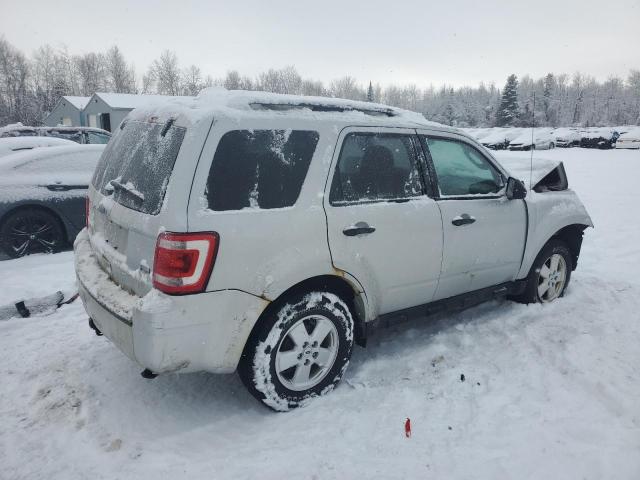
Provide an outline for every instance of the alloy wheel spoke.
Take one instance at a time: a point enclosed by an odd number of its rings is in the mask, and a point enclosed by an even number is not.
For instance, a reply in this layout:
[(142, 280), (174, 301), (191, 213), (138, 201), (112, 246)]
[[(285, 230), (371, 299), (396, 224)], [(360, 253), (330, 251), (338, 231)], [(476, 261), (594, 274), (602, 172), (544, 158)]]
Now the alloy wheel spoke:
[(557, 272), (558, 271), (559, 261), (559, 256), (557, 255), (553, 255), (551, 258), (551, 263), (550, 267), (553, 272)]
[(283, 352), (279, 352), (277, 359), (277, 368), (278, 372), (282, 372), (291, 368), (299, 363), (298, 354), (295, 350), (291, 350)]
[(544, 280), (539, 284), (538, 289), (538, 294), (540, 298), (543, 298), (544, 294), (549, 290), (549, 282), (546, 280)]
[(540, 276), (545, 279), (547, 279), (549, 276), (551, 272), (550, 268), (545, 263), (540, 270)]
[(23, 243), (23, 244), (16, 248), (14, 246), (14, 251), (20, 256), (24, 255), (28, 250), (30, 245), (30, 240), (28, 240)]
[(55, 246), (55, 242), (53, 241), (47, 241), (43, 239), (39, 238), (36, 238), (35, 240), (44, 247), (49, 250), (52, 250)]
[(318, 342), (318, 345), (321, 345), (329, 333), (331, 331), (332, 327), (329, 321), (324, 320), (322, 321), (318, 321), (313, 331), (310, 336), (311, 342)]
[(329, 348), (322, 348), (322, 347), (318, 349), (318, 355), (314, 362), (321, 367), (325, 367), (329, 365), (328, 364), (332, 356), (332, 350)]
[(305, 326), (304, 322), (300, 322), (289, 331), (288, 335), (294, 342), (298, 347), (302, 348), (305, 342), (309, 342), (310, 338)]
[(44, 233), (50, 231), (52, 228), (51, 224), (45, 223), (44, 224), (36, 229), (35, 230), (33, 233), (37, 235), (38, 234)]
[(295, 383), (304, 383), (309, 381), (311, 368), (311, 364), (301, 363), (297, 365), (294, 376), (293, 375), (292, 381)]

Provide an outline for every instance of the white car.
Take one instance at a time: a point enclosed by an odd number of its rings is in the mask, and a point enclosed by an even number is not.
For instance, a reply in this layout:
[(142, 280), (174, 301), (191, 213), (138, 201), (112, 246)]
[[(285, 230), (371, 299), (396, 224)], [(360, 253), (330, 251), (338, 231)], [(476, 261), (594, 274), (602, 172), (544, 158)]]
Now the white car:
[(616, 149), (640, 149), (640, 127), (635, 127), (620, 135), (616, 141), (615, 146)]
[(518, 150), (545, 149), (551, 149), (555, 148), (555, 139), (552, 133), (552, 128), (539, 128), (529, 129), (523, 128), (518, 136), (509, 143), (508, 150)]
[(557, 128), (551, 133), (554, 138), (556, 147), (563, 147), (563, 148), (580, 146), (581, 135), (578, 129), (572, 128)]
[(522, 128), (496, 128), (487, 135), (482, 137), (480, 140), (481, 145), (493, 150), (502, 150), (507, 148), (511, 141), (518, 137), (522, 133)]
[(14, 153), (41, 147), (60, 146), (70, 146), (77, 145), (77, 143), (69, 140), (51, 137), (41, 137), (37, 136), (29, 137), (22, 137), (0, 138), (0, 158)]
[[(545, 163), (534, 172), (506, 169), (474, 140), (453, 128), (428, 122), (420, 115), (383, 105), (334, 99), (212, 89), (193, 99), (176, 100), (130, 113), (106, 147), (89, 188), (88, 226), (75, 240), (75, 265), (80, 295), (96, 334), (103, 334), (142, 368), (146, 379), (163, 373), (203, 371), (229, 373), (237, 369), (249, 392), (274, 410), (290, 410), (334, 389), (346, 370), (354, 343), (364, 346), (372, 327), (413, 316), (472, 305), (497, 296), (511, 295), (525, 302), (552, 302), (564, 294), (577, 263), (584, 230), (593, 223), (575, 193), (568, 189), (564, 169), (559, 162)], [(529, 189), (512, 175), (533, 180)]]

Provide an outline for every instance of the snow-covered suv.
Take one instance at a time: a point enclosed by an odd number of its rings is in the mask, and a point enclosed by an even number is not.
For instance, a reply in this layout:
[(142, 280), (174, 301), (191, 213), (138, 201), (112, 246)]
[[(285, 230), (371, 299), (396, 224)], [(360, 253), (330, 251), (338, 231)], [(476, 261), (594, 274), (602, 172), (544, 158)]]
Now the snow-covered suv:
[(563, 295), (578, 259), (583, 231), (592, 222), (576, 195), (568, 188), (562, 164), (544, 164), (534, 172), (522, 171), (522, 178), (533, 179), (530, 192), (474, 140), (454, 129), (429, 122), (417, 114), (371, 103), (213, 89), (193, 99), (173, 99), (149, 109), (134, 110), (119, 127), (102, 155), (88, 193), (88, 226), (74, 242), (79, 291), (96, 333), (105, 335), (142, 368), (145, 378), (168, 372), (233, 372), (236, 368), (251, 394), (276, 410), (289, 410), (333, 389), (345, 372), (354, 342), (363, 346), (372, 326), (413, 315), (424, 315), (443, 308), (468, 306), (499, 295), (511, 295), (525, 302), (549, 302)]

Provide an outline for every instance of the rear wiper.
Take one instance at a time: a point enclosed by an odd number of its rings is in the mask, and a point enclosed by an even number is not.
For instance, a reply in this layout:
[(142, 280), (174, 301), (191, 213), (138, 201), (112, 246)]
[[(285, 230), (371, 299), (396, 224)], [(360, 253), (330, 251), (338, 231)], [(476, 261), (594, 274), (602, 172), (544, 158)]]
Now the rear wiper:
[(128, 192), (127, 193), (141, 202), (144, 202), (144, 194), (135, 189), (131, 184), (127, 183), (128, 184), (123, 184), (117, 180), (113, 179), (108, 183), (118, 191)]

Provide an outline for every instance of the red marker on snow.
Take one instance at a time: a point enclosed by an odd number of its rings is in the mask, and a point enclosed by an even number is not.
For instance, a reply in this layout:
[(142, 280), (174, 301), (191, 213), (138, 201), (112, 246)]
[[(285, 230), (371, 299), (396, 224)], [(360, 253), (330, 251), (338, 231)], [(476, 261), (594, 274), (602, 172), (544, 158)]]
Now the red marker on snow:
[(411, 423), (409, 418), (407, 418), (405, 424), (405, 434), (407, 438), (410, 438), (411, 436)]

